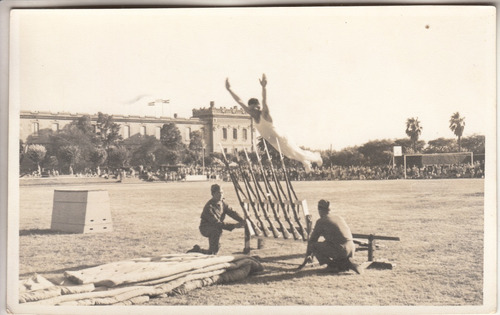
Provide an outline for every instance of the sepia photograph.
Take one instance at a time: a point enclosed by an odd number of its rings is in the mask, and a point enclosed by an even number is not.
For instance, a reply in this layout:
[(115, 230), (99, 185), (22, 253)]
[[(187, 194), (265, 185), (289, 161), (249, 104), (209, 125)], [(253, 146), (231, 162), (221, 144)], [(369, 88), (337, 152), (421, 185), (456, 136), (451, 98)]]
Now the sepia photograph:
[(135, 314), (198, 313), (243, 314), (267, 313), (300, 314), (485, 314), (497, 311), (496, 96), (496, 7), (489, 5), (395, 5), (391, 6), (279, 5), (274, 6), (162, 7), (14, 7), (8, 10), (8, 176), (6, 309), (8, 314)]

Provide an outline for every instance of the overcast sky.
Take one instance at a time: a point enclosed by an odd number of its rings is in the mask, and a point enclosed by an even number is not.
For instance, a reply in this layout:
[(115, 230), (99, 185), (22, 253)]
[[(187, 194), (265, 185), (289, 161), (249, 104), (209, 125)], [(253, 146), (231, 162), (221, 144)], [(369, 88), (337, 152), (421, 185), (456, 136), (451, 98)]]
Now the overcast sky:
[[(275, 123), (300, 145), (315, 149), (339, 149), (364, 143), (370, 140), (405, 138), (405, 123), (407, 118), (418, 117), (423, 127), (422, 139), (428, 141), (439, 137), (454, 138), (449, 126), (450, 116), (457, 111), (466, 118), (464, 137), (475, 133), (485, 134), (494, 126), (495, 106), (495, 17), (493, 8), (463, 7), (381, 7), (212, 9), (32, 10), (17, 11), (13, 14), (11, 57), (11, 103), (14, 109), (55, 112), (124, 114), (153, 116), (178, 114), (182, 117), (190, 118), (193, 108), (208, 107), (211, 100), (218, 106), (230, 107), (236, 104), (225, 89), (225, 80), (228, 76), (234, 91), (245, 101), (252, 97), (262, 97), (258, 78), (265, 72), (268, 78), (268, 103)], [(149, 101), (160, 98), (170, 100), (170, 105), (146, 106)]]

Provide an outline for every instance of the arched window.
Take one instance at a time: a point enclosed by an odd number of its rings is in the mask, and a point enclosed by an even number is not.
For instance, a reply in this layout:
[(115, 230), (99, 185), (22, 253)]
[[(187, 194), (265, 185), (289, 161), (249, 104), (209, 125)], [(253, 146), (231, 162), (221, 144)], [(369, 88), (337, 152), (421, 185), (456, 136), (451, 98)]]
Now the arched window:
[(130, 137), (130, 126), (123, 126), (123, 138), (126, 139)]
[(32, 125), (32, 134), (36, 136), (38, 135), (39, 131), (39, 124), (38, 122), (34, 122)]

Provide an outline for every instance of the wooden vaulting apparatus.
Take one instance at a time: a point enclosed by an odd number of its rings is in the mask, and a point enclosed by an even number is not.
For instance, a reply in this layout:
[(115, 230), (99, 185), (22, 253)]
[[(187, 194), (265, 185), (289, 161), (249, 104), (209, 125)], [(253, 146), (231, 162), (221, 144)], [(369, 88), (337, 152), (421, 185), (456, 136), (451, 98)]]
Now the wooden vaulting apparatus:
[[(223, 152), (224, 162), (229, 173), (239, 202), (243, 210), (246, 220), (244, 253), (250, 252), (250, 237), (262, 237), (290, 239), (304, 241), (308, 241), (312, 228), (312, 219), (307, 206), (307, 201), (298, 198), (292, 185), (280, 149), (280, 155), (284, 184), (280, 180), (272, 162), (267, 146), (264, 140), (265, 149), (269, 163), (270, 179), (261, 159), (258, 150), (256, 150), (258, 165), (254, 167), (245, 149), (246, 162), (244, 167), (240, 162), (237, 168), (232, 169), (224, 153)], [(242, 180), (244, 188), (239, 184)]]

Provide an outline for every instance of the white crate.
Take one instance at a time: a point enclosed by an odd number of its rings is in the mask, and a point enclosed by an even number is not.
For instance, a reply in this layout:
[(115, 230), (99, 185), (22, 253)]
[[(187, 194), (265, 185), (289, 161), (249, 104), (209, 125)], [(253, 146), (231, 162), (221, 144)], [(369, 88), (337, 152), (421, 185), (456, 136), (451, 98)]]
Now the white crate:
[(74, 233), (89, 233), (110, 232), (113, 230), (110, 210), (109, 195), (107, 190), (54, 190), (54, 196), (51, 226), (51, 230)]

